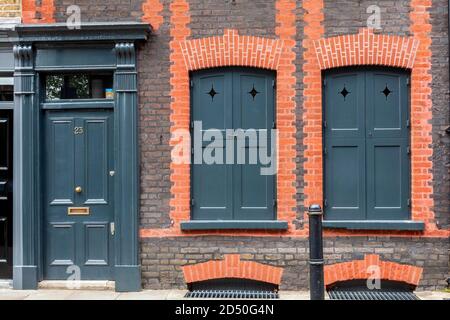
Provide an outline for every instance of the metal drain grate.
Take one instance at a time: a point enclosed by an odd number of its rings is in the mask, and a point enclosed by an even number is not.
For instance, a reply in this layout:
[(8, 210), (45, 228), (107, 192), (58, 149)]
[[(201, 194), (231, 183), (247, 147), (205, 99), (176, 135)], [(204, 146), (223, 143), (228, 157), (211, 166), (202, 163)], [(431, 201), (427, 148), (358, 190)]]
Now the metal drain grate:
[(194, 290), (186, 293), (185, 298), (205, 298), (234, 299), (279, 299), (279, 294), (275, 292), (267, 291), (245, 290)]
[(411, 291), (396, 291), (368, 290), (329, 290), (328, 294), (331, 300), (421, 300)]

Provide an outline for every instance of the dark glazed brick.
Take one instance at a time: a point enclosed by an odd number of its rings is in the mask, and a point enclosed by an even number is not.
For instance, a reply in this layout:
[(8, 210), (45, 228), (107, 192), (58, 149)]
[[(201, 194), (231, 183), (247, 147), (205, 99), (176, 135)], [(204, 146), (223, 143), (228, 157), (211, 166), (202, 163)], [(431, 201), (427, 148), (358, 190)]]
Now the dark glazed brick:
[(189, 0), (190, 8), (191, 22), (188, 26), (191, 28), (192, 38), (198, 38), (211, 36), (222, 35), (224, 29), (237, 29), (240, 35), (247, 35), (269, 37), (273, 38), (275, 35), (275, 1), (271, 0), (254, 0), (250, 1), (246, 0)]
[(444, 0), (434, 0), (432, 8), (430, 10), (430, 21), (432, 25), (431, 37), (432, 41), (431, 47), (432, 53), (432, 90), (433, 118), (432, 122), (433, 128), (433, 176), (434, 202), (435, 216), (440, 228), (449, 228), (450, 196), (449, 172), (450, 164), (450, 136), (444, 131), (449, 125), (449, 82), (448, 71), (449, 67), (448, 34), (448, 1)]
[(67, 8), (72, 5), (76, 5), (80, 7), (81, 13), (81, 22), (99, 22), (108, 21), (112, 22), (117, 21), (141, 21), (141, 17), (143, 16), (142, 9), (142, 5), (145, 0), (54, 0), (55, 9), (55, 18), (56, 22), (65, 22), (67, 19)]
[(170, 153), (171, 149), (169, 145), (170, 133), (170, 76), (169, 72), (170, 64), (169, 57), (170, 53), (169, 46), (170, 37), (169, 30), (170, 13), (169, 8), (170, 0), (164, 0), (162, 13), (164, 21), (157, 31), (153, 33), (149, 40), (138, 52), (139, 105), (140, 184), (141, 188), (140, 203), (140, 227), (145, 228), (166, 228), (170, 226), (169, 208), (170, 192)]
[(410, 11), (409, 0), (356, 0), (324, 0), (324, 11), (325, 19), (324, 24), (326, 37), (344, 34), (351, 34), (358, 33), (359, 28), (367, 27), (367, 18), (371, 15), (366, 12), (368, 7), (372, 5), (376, 5), (380, 7), (381, 23), (381, 33), (400, 35), (409, 35), (410, 20), (409, 15)]
[[(309, 285), (309, 252), (307, 239), (259, 237), (235, 237), (231, 238), (216, 236), (200, 237), (152, 238), (141, 239), (141, 261), (143, 273), (143, 287), (150, 289), (186, 288), (181, 269), (182, 265), (204, 262), (212, 259), (221, 260), (224, 254), (235, 253), (241, 254), (241, 260), (248, 260), (284, 268), (281, 286), (281, 290), (307, 290)], [(379, 254), (382, 260), (423, 267), (424, 271), (418, 290), (434, 290), (441, 289), (446, 286), (445, 278), (448, 272), (449, 262), (448, 239), (391, 238), (381, 237), (342, 237), (337, 239), (325, 238), (324, 243), (324, 256), (326, 265), (354, 260), (360, 260), (364, 258), (364, 254)], [(173, 250), (171, 254), (163, 253)]]

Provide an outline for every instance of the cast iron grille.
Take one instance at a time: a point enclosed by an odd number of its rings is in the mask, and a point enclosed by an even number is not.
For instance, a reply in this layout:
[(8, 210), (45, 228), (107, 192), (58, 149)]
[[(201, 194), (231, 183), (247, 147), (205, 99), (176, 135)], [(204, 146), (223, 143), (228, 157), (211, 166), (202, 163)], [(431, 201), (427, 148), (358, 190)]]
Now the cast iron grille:
[(279, 299), (279, 294), (275, 292), (268, 291), (248, 290), (194, 290), (186, 293), (185, 298), (202, 298), (211, 299), (215, 298), (222, 299)]
[(328, 288), (328, 294), (331, 300), (420, 300), (413, 292), (413, 287), (405, 283), (394, 281), (386, 281), (388, 280), (381, 281), (380, 288), (372, 290), (368, 289), (366, 281), (360, 280), (353, 280), (351, 281), (339, 282)]
[(220, 299), (279, 299), (278, 286), (270, 283), (246, 279), (224, 278), (222, 279), (213, 279), (191, 283), (188, 287), (189, 290), (184, 297), (189, 298), (198, 298), (211, 299), (215, 298)]
[(366, 290), (357, 290), (353, 291), (339, 290), (332, 290), (328, 292), (328, 294), (331, 300), (420, 300), (413, 292), (403, 291), (398, 291)]

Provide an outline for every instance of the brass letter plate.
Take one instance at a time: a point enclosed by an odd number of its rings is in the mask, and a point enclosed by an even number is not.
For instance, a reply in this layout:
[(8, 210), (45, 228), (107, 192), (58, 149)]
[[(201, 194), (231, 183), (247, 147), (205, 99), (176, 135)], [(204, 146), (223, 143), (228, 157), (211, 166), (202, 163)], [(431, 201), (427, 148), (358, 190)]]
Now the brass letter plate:
[(90, 213), (90, 208), (88, 207), (68, 207), (68, 215), (89, 215)]

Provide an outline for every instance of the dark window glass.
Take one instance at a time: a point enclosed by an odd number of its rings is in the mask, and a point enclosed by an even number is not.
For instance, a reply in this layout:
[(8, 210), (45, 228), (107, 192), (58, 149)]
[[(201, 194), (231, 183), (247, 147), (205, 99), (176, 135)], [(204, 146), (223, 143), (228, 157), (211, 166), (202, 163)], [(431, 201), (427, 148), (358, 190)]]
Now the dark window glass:
[(0, 77), (0, 102), (11, 101), (13, 101), (14, 97), (14, 93), (13, 78), (11, 77)]
[(76, 74), (48, 74), (45, 78), (45, 82), (46, 100), (71, 99), (113, 99), (113, 78), (112, 74), (98, 74), (78, 73)]

